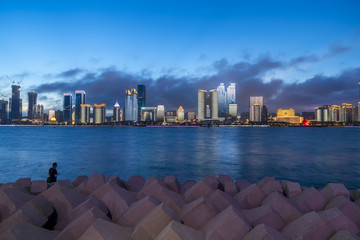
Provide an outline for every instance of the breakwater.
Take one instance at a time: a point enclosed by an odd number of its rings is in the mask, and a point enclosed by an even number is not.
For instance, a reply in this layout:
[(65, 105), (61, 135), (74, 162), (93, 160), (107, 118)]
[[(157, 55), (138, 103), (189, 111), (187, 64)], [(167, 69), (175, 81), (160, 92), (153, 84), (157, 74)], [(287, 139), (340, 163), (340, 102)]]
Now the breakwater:
[(163, 178), (150, 177), (145, 180), (142, 176), (132, 176), (126, 181), (113, 176), (107, 178), (99, 173), (88, 176), (79, 176), (74, 181), (62, 180), (48, 188), (46, 181), (27, 178), (18, 179), (17, 182), (0, 184), (0, 211), (1, 215), (0, 232), (0, 239), (68, 239), (132, 239), (136, 240), (153, 239), (185, 239), (189, 240), (218, 239), (358, 239), (360, 231), (360, 189), (349, 190), (341, 183), (330, 183), (321, 189), (301, 186), (298, 182), (278, 181), (271, 177), (266, 177), (254, 184), (242, 179), (234, 180), (228, 175), (208, 176), (198, 181), (188, 180), (181, 184), (175, 176), (167, 176)]

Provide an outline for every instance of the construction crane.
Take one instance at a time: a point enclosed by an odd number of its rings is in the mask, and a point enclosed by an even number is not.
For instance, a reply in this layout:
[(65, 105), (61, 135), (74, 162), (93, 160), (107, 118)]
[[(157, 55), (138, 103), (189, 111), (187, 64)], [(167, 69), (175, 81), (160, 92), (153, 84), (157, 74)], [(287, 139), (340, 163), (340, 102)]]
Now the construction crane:
[(25, 75), (24, 73), (20, 81), (18, 81), (19, 86), (22, 82), (25, 76)]
[(9, 79), (11, 83), (14, 84), (15, 82), (15, 81), (11, 79), (8, 75), (4, 75), (8, 78), (8, 81)]

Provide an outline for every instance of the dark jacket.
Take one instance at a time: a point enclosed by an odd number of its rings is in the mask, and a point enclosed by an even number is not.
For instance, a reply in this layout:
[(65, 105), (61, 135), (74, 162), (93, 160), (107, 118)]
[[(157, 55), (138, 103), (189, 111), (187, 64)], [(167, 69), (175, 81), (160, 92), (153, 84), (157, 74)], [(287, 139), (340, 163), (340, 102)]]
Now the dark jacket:
[(56, 182), (57, 180), (57, 170), (53, 168), (50, 168), (49, 171), (50, 182)]

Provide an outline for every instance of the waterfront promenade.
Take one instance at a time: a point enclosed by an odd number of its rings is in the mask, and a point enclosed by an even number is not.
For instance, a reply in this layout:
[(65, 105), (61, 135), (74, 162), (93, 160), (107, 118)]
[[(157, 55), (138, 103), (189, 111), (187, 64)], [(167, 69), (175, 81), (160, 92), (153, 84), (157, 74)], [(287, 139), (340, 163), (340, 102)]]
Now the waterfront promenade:
[(79, 176), (74, 181), (60, 180), (49, 188), (44, 180), (32, 180), (28, 178), (22, 178), (12, 183), (5, 183), (0, 186), (0, 204), (1, 208), (0, 239), (35, 239), (39, 240), (62, 239), (70, 240), (75, 239), (132, 239), (136, 240), (153, 239), (182, 239), (190, 240), (213, 239), (327, 239), (335, 240), (346, 239), (359, 239), (360, 229), (360, 189), (349, 190), (342, 183), (330, 183), (320, 190), (310, 186), (301, 186), (298, 182), (278, 181), (271, 177), (265, 177), (257, 183), (251, 183), (243, 179), (233, 180), (229, 175), (208, 176), (198, 181), (187, 180), (181, 184), (175, 176), (167, 176), (163, 178), (150, 177), (145, 180), (142, 176), (132, 176), (125, 181), (115, 176), (107, 177), (99, 174), (93, 174), (89, 176)]

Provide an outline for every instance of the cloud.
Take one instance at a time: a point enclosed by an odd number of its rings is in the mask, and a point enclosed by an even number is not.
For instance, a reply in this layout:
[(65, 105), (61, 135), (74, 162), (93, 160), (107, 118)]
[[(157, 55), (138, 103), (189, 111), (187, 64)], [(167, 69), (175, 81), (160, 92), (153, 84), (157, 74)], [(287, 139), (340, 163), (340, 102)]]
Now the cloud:
[(58, 78), (64, 78), (75, 77), (81, 73), (85, 72), (84, 71), (84, 70), (77, 68), (73, 68), (75, 69), (71, 69), (63, 72), (57, 75)]
[(348, 46), (344, 46), (341, 42), (341, 41), (338, 40), (331, 43), (328, 48), (328, 52), (323, 56), (326, 57), (332, 57), (346, 52), (352, 49)]
[(67, 79), (73, 79), (71, 73), (66, 76), (63, 81), (42, 84), (36, 87), (39, 94), (56, 93), (60, 96), (65, 92), (74, 92), (79, 89), (85, 90), (87, 94), (87, 102), (91, 104), (98, 102), (105, 102), (110, 110), (117, 99), (122, 106), (124, 106), (125, 89), (136, 88), (139, 83), (147, 86), (147, 106), (156, 106), (163, 103), (167, 110), (176, 109), (182, 105), (186, 111), (197, 111), (197, 93), (200, 88), (208, 90), (216, 88), (222, 82), (227, 83), (236, 82), (237, 100), (239, 112), (248, 111), (249, 96), (264, 96), (265, 103), (269, 106), (270, 111), (276, 111), (276, 109), (294, 107), (297, 112), (306, 111), (313, 111), (314, 107), (326, 104), (340, 104), (344, 102), (356, 103), (357, 99), (357, 84), (360, 68), (347, 69), (335, 76), (317, 75), (303, 81), (290, 84), (281, 79), (273, 79), (264, 83), (263, 76), (269, 72), (288, 67), (293, 64), (298, 64), (307, 61), (315, 61), (316, 57), (311, 55), (298, 57), (287, 62), (279, 61), (265, 55), (252, 62), (242, 61), (231, 63), (225, 59), (214, 62), (212, 66), (214, 73), (201, 77), (185, 76), (179, 77), (170, 71), (157, 78), (152, 78), (148, 71), (143, 71), (134, 74), (112, 67), (90, 72), (73, 81)]

